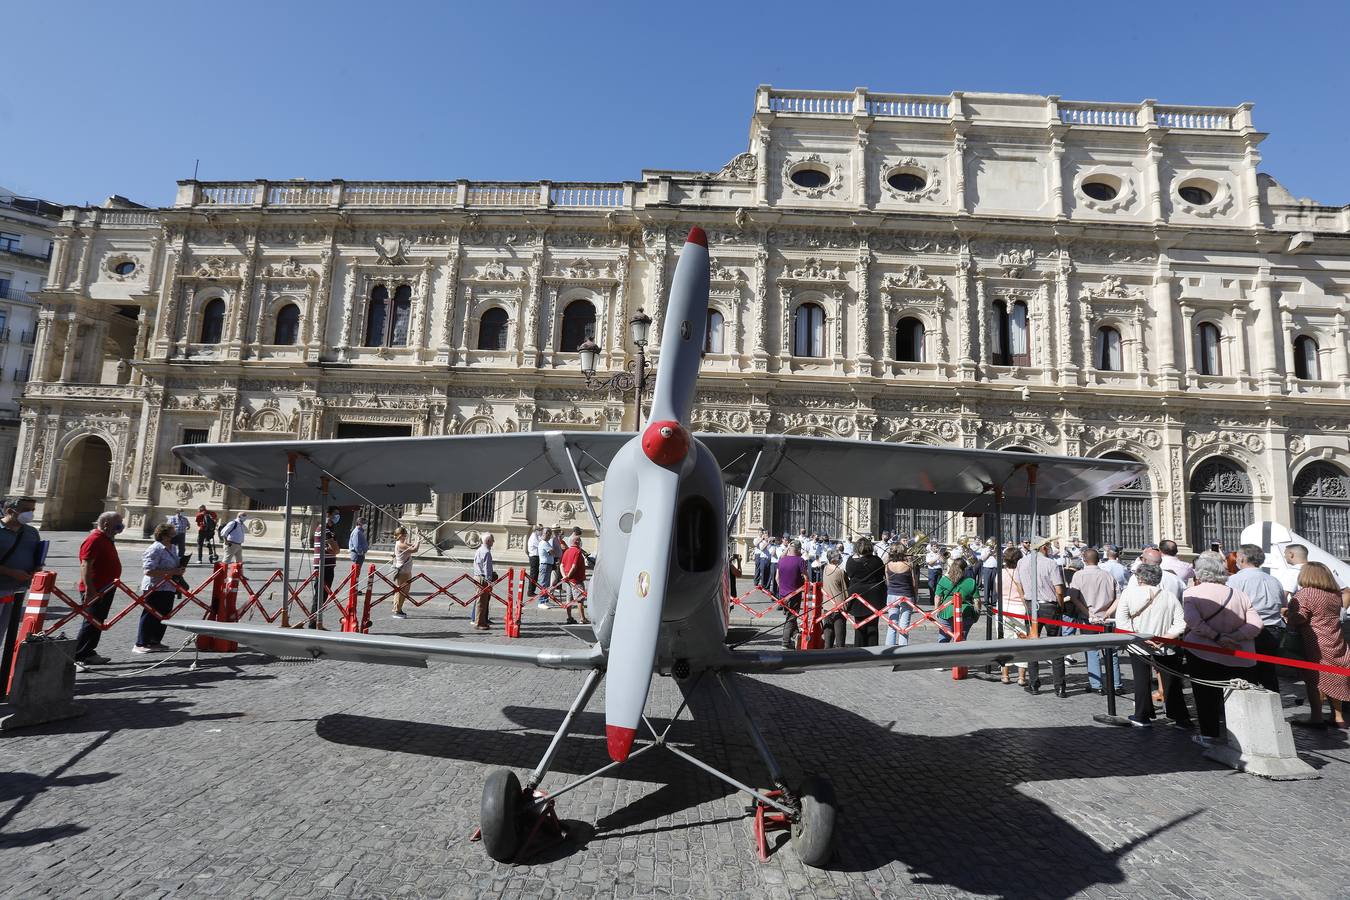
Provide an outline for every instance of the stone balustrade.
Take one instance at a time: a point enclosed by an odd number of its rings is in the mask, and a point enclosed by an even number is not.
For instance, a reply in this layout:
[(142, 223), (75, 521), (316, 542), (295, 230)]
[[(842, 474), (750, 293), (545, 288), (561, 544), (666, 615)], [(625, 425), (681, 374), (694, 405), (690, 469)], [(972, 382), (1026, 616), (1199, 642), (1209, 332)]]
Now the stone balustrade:
[[(303, 182), (204, 182), (181, 181), (175, 204), (178, 208), (490, 208), (514, 209), (531, 208), (633, 208), (636, 194), (633, 183), (473, 182)], [(108, 215), (147, 217), (147, 224), (156, 215), (150, 212), (104, 213)]]

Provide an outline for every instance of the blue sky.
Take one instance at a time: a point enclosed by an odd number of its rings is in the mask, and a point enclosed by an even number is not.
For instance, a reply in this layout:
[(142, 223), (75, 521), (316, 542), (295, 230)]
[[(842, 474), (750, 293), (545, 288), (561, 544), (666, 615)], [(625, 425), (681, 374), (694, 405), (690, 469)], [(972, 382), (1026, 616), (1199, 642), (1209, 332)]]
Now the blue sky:
[(69, 204), (99, 201), (114, 192), (146, 204), (171, 204), (176, 179), (190, 177), (197, 158), (202, 180), (270, 178), (635, 180), (643, 168), (715, 169), (745, 147), (754, 89), (760, 83), (796, 88), (946, 93), (952, 90), (1050, 93), (1069, 99), (1228, 105), (1253, 100), (1257, 127), (1268, 132), (1262, 167), (1296, 194), (1328, 203), (1349, 203), (1350, 116), (1343, 111), (1350, 86), (1344, 40), (1350, 29), (1350, 3), (1187, 3), (900, 3), (651, 4), (282, 2), (125, 2), (9, 4), (0, 14), (7, 74), (0, 98), (0, 185)]

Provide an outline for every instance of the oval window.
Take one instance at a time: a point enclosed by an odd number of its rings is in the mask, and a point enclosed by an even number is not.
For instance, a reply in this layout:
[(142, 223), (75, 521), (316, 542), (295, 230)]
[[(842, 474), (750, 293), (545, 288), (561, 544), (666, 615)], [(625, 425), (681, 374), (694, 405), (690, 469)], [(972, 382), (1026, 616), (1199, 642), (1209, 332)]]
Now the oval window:
[(926, 179), (920, 174), (910, 171), (899, 171), (891, 174), (887, 179), (887, 183), (896, 190), (907, 193), (915, 192), (923, 189), (927, 183)]
[(1099, 201), (1109, 201), (1115, 199), (1118, 194), (1116, 187), (1104, 181), (1096, 180), (1084, 182), (1081, 187), (1082, 192), (1091, 199)]
[(1188, 203), (1197, 206), (1204, 206), (1213, 202), (1214, 196), (1213, 191), (1196, 184), (1184, 184), (1178, 190), (1179, 196)]
[(828, 185), (831, 179), (829, 174), (824, 170), (812, 167), (802, 167), (791, 172), (790, 179), (797, 186), (808, 189), (817, 189)]
[(135, 271), (136, 267), (135, 262), (128, 260), (117, 262), (113, 267), (113, 272), (120, 276), (129, 276)]

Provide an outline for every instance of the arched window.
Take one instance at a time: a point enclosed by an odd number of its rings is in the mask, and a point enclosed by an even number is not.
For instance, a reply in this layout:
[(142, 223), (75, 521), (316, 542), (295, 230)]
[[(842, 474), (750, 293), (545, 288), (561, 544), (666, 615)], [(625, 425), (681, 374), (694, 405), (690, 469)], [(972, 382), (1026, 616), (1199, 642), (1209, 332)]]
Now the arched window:
[(559, 351), (564, 352), (576, 352), (579, 346), (588, 339), (593, 339), (596, 316), (595, 306), (587, 300), (577, 299), (568, 304), (563, 313)]
[(825, 354), (825, 313), (823, 308), (815, 303), (803, 303), (793, 312), (793, 356), (823, 358)]
[(225, 301), (218, 297), (210, 300), (202, 307), (199, 341), (204, 344), (219, 344), (222, 339), (225, 314)]
[(480, 318), (478, 336), (477, 349), (482, 350), (500, 351), (507, 349), (509, 324), (507, 312), (502, 307), (493, 307), (483, 312)]
[(897, 322), (895, 336), (895, 360), (903, 362), (924, 362), (925, 329), (921, 320), (913, 317), (904, 317)]
[(724, 317), (720, 311), (710, 308), (707, 312), (705, 334), (704, 353), (719, 354), (724, 353), (724, 337), (723, 333)]
[(1315, 340), (1307, 335), (1297, 337), (1293, 343), (1294, 355), (1294, 370), (1296, 378), (1303, 380), (1318, 380), (1320, 376), (1318, 356), (1318, 348)]
[(383, 346), (388, 320), (388, 291), (382, 284), (373, 288), (369, 301), (364, 345), (368, 347)]
[(1252, 493), (1250, 479), (1240, 467), (1227, 459), (1213, 458), (1204, 462), (1193, 474), (1190, 484), (1192, 495), (1192, 548), (1206, 550), (1211, 542), (1219, 541), (1227, 551), (1239, 547), (1242, 530), (1252, 522)]
[(1293, 492), (1294, 496), (1296, 531), (1327, 552), (1341, 559), (1350, 561), (1350, 476), (1329, 463), (1319, 461), (1306, 466), (1295, 479)]
[(1030, 361), (1028, 325), (1028, 308), (1024, 301), (1014, 301), (1010, 305), (1000, 300), (993, 304), (994, 325), (991, 344), (991, 363), (995, 365), (1012, 366), (1030, 366)]
[(1118, 372), (1123, 370), (1122, 344), (1119, 331), (1112, 327), (1102, 327), (1097, 332), (1094, 350), (1093, 365), (1100, 371)]
[(1222, 374), (1222, 369), (1220, 351), (1220, 342), (1221, 334), (1218, 327), (1214, 323), (1204, 322), (1197, 327), (1195, 339), (1196, 370), (1198, 374), (1209, 376), (1217, 376)]
[[(1114, 544), (1130, 555), (1142, 552), (1144, 546), (1155, 538), (1151, 515), (1152, 505), (1147, 474), (1104, 496), (1093, 499), (1088, 503), (1086, 529), (1088, 542), (1095, 546)], [(1133, 457), (1121, 452), (1108, 452), (1102, 458), (1138, 462)]]
[(281, 307), (276, 316), (273, 343), (277, 345), (293, 345), (298, 342), (300, 315), (299, 307), (293, 303), (289, 303)]

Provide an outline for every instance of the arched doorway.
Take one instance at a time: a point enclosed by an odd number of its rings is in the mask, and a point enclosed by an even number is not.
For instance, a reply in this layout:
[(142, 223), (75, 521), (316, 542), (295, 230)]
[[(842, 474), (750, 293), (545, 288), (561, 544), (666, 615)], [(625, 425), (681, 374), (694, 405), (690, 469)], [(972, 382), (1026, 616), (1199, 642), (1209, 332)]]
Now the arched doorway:
[(1226, 551), (1239, 547), (1241, 531), (1253, 521), (1253, 499), (1250, 479), (1238, 465), (1226, 459), (1212, 458), (1201, 464), (1191, 477), (1191, 547), (1198, 551), (1207, 550), (1212, 542), (1219, 541)]
[(108, 444), (99, 437), (88, 436), (77, 441), (67, 452), (64, 467), (62, 502), (59, 527), (70, 529), (89, 529), (105, 507), (111, 471), (112, 453)]
[(1295, 531), (1333, 556), (1350, 561), (1350, 476), (1328, 462), (1314, 462), (1303, 469), (1296, 478), (1294, 484)]
[[(1148, 474), (1142, 474), (1138, 479), (1104, 496), (1093, 499), (1087, 504), (1086, 540), (1094, 546), (1116, 545), (1129, 555), (1137, 554), (1154, 539), (1151, 511), (1152, 503)], [(1101, 458), (1134, 462), (1140, 462), (1128, 454), (1120, 452), (1108, 452)]]

